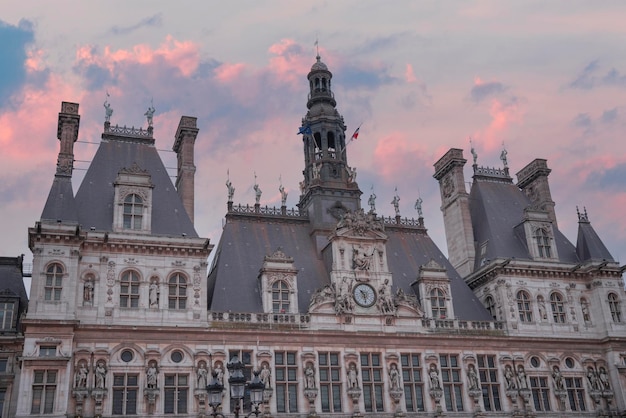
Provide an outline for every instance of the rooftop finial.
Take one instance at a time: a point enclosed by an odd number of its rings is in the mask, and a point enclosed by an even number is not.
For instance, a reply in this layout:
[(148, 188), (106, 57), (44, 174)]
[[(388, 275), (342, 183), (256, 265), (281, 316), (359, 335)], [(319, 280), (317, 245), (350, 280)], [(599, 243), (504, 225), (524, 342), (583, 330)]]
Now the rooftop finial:
[(579, 222), (589, 222), (589, 220), (587, 212), (586, 207), (583, 207), (583, 213), (580, 212), (578, 206), (576, 206), (576, 209), (578, 217)]
[(316, 48), (316, 58), (319, 63), (321, 56), (320, 58), (319, 51), (319, 40), (317, 36), (316, 35), (316, 40), (314, 44), (314, 45)]
[(393, 199), (391, 203), (394, 207), (395, 212), (396, 216), (399, 216), (400, 215), (399, 204), (400, 198), (397, 192), (397, 187), (395, 187), (395, 193)]
[(110, 119), (113, 113), (113, 110), (108, 102), (108, 99), (110, 96), (107, 89), (106, 94), (106, 96), (104, 104), (105, 112), (105, 122), (110, 122)]
[(370, 207), (370, 211), (371, 213), (375, 213), (376, 210), (375, 207), (376, 194), (374, 192), (373, 185), (371, 185), (371, 193), (368, 200), (368, 203)]

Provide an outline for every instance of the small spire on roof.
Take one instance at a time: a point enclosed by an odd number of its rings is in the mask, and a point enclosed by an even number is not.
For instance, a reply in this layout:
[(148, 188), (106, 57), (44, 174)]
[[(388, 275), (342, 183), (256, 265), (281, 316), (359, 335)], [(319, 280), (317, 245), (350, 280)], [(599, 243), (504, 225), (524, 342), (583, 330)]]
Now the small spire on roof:
[(589, 222), (589, 220), (587, 212), (586, 207), (583, 207), (583, 213), (580, 212), (578, 206), (576, 206), (576, 209), (578, 217), (579, 222)]

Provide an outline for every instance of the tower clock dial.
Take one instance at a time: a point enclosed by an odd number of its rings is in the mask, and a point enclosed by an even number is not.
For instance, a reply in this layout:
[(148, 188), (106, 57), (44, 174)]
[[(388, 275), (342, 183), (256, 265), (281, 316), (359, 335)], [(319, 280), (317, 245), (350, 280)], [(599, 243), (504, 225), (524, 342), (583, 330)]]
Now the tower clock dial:
[(355, 302), (359, 305), (363, 307), (370, 307), (375, 303), (376, 299), (376, 295), (374, 289), (370, 286), (366, 284), (360, 284), (355, 286), (353, 290), (353, 295)]

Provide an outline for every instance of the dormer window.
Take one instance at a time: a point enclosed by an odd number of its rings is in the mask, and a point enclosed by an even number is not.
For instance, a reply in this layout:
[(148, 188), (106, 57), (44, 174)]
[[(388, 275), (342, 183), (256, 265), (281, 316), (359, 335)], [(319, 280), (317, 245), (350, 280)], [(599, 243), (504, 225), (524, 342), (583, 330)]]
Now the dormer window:
[(154, 186), (151, 182), (151, 177), (147, 171), (134, 164), (131, 168), (124, 168), (119, 171), (116, 180), (114, 184), (115, 190), (114, 198), (116, 203), (115, 207), (113, 224), (115, 232), (132, 232), (149, 233), (151, 228), (152, 196), (152, 190)]
[(272, 285), (272, 307), (273, 313), (283, 313), (290, 312), (290, 293), (289, 286), (282, 280), (276, 280)]
[(446, 299), (445, 295), (440, 289), (436, 288), (431, 290), (430, 294), (430, 298), (432, 313), (433, 318), (438, 319), (443, 319), (447, 318)]
[(143, 229), (142, 227), (143, 213), (144, 208), (143, 199), (139, 196), (135, 194), (130, 194), (124, 199), (123, 220), (123, 224), (125, 229), (130, 229), (139, 230)]
[(11, 330), (14, 328), (13, 320), (15, 315), (15, 310), (16, 302), (0, 302), (0, 331), (4, 331)]
[(538, 254), (540, 258), (552, 258), (551, 243), (551, 239), (547, 232), (544, 228), (540, 228), (536, 230), (535, 239), (537, 244)]

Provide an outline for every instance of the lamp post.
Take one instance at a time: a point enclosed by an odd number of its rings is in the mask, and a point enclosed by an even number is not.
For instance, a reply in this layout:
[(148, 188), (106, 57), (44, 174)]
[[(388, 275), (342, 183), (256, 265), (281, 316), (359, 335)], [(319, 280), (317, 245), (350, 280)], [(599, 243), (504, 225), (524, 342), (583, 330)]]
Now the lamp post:
[[(226, 366), (230, 375), (228, 380), (231, 399), (235, 400), (236, 404), (234, 412), (235, 418), (239, 418), (240, 406), (241, 400), (244, 396), (246, 386), (250, 391), (250, 397), (255, 409), (244, 417), (249, 418), (253, 413), (257, 418), (261, 413), (259, 407), (263, 400), (263, 394), (265, 386), (259, 377), (259, 371), (254, 371), (252, 381), (246, 385), (246, 380), (243, 371), (244, 366), (237, 356), (233, 356)], [(210, 405), (213, 411), (211, 416), (215, 418), (225, 418), (225, 416), (217, 411), (222, 402), (222, 394), (224, 387), (217, 378), (217, 371), (212, 373), (213, 378), (210, 384), (206, 386)]]
[(251, 401), (255, 408), (253, 411), (245, 417), (250, 417), (253, 413), (257, 418), (261, 412), (259, 409), (260, 404), (263, 402), (263, 393), (265, 388), (265, 384), (260, 380), (259, 375), (260, 371), (253, 371), (253, 378), (248, 385), (250, 392)]
[(208, 392), (209, 404), (212, 408), (213, 412), (211, 414), (213, 418), (222, 417), (220, 418), (225, 418), (224, 415), (218, 412), (217, 411), (222, 402), (222, 394), (224, 387), (217, 378), (218, 374), (215, 370), (212, 374), (213, 378), (210, 384), (206, 386), (207, 392)]
[(227, 366), (230, 375), (228, 380), (230, 389), (231, 399), (236, 400), (235, 412), (235, 418), (239, 418), (240, 404), (241, 399), (244, 397), (245, 386), (246, 380), (242, 370), (244, 365), (235, 354), (228, 363)]

